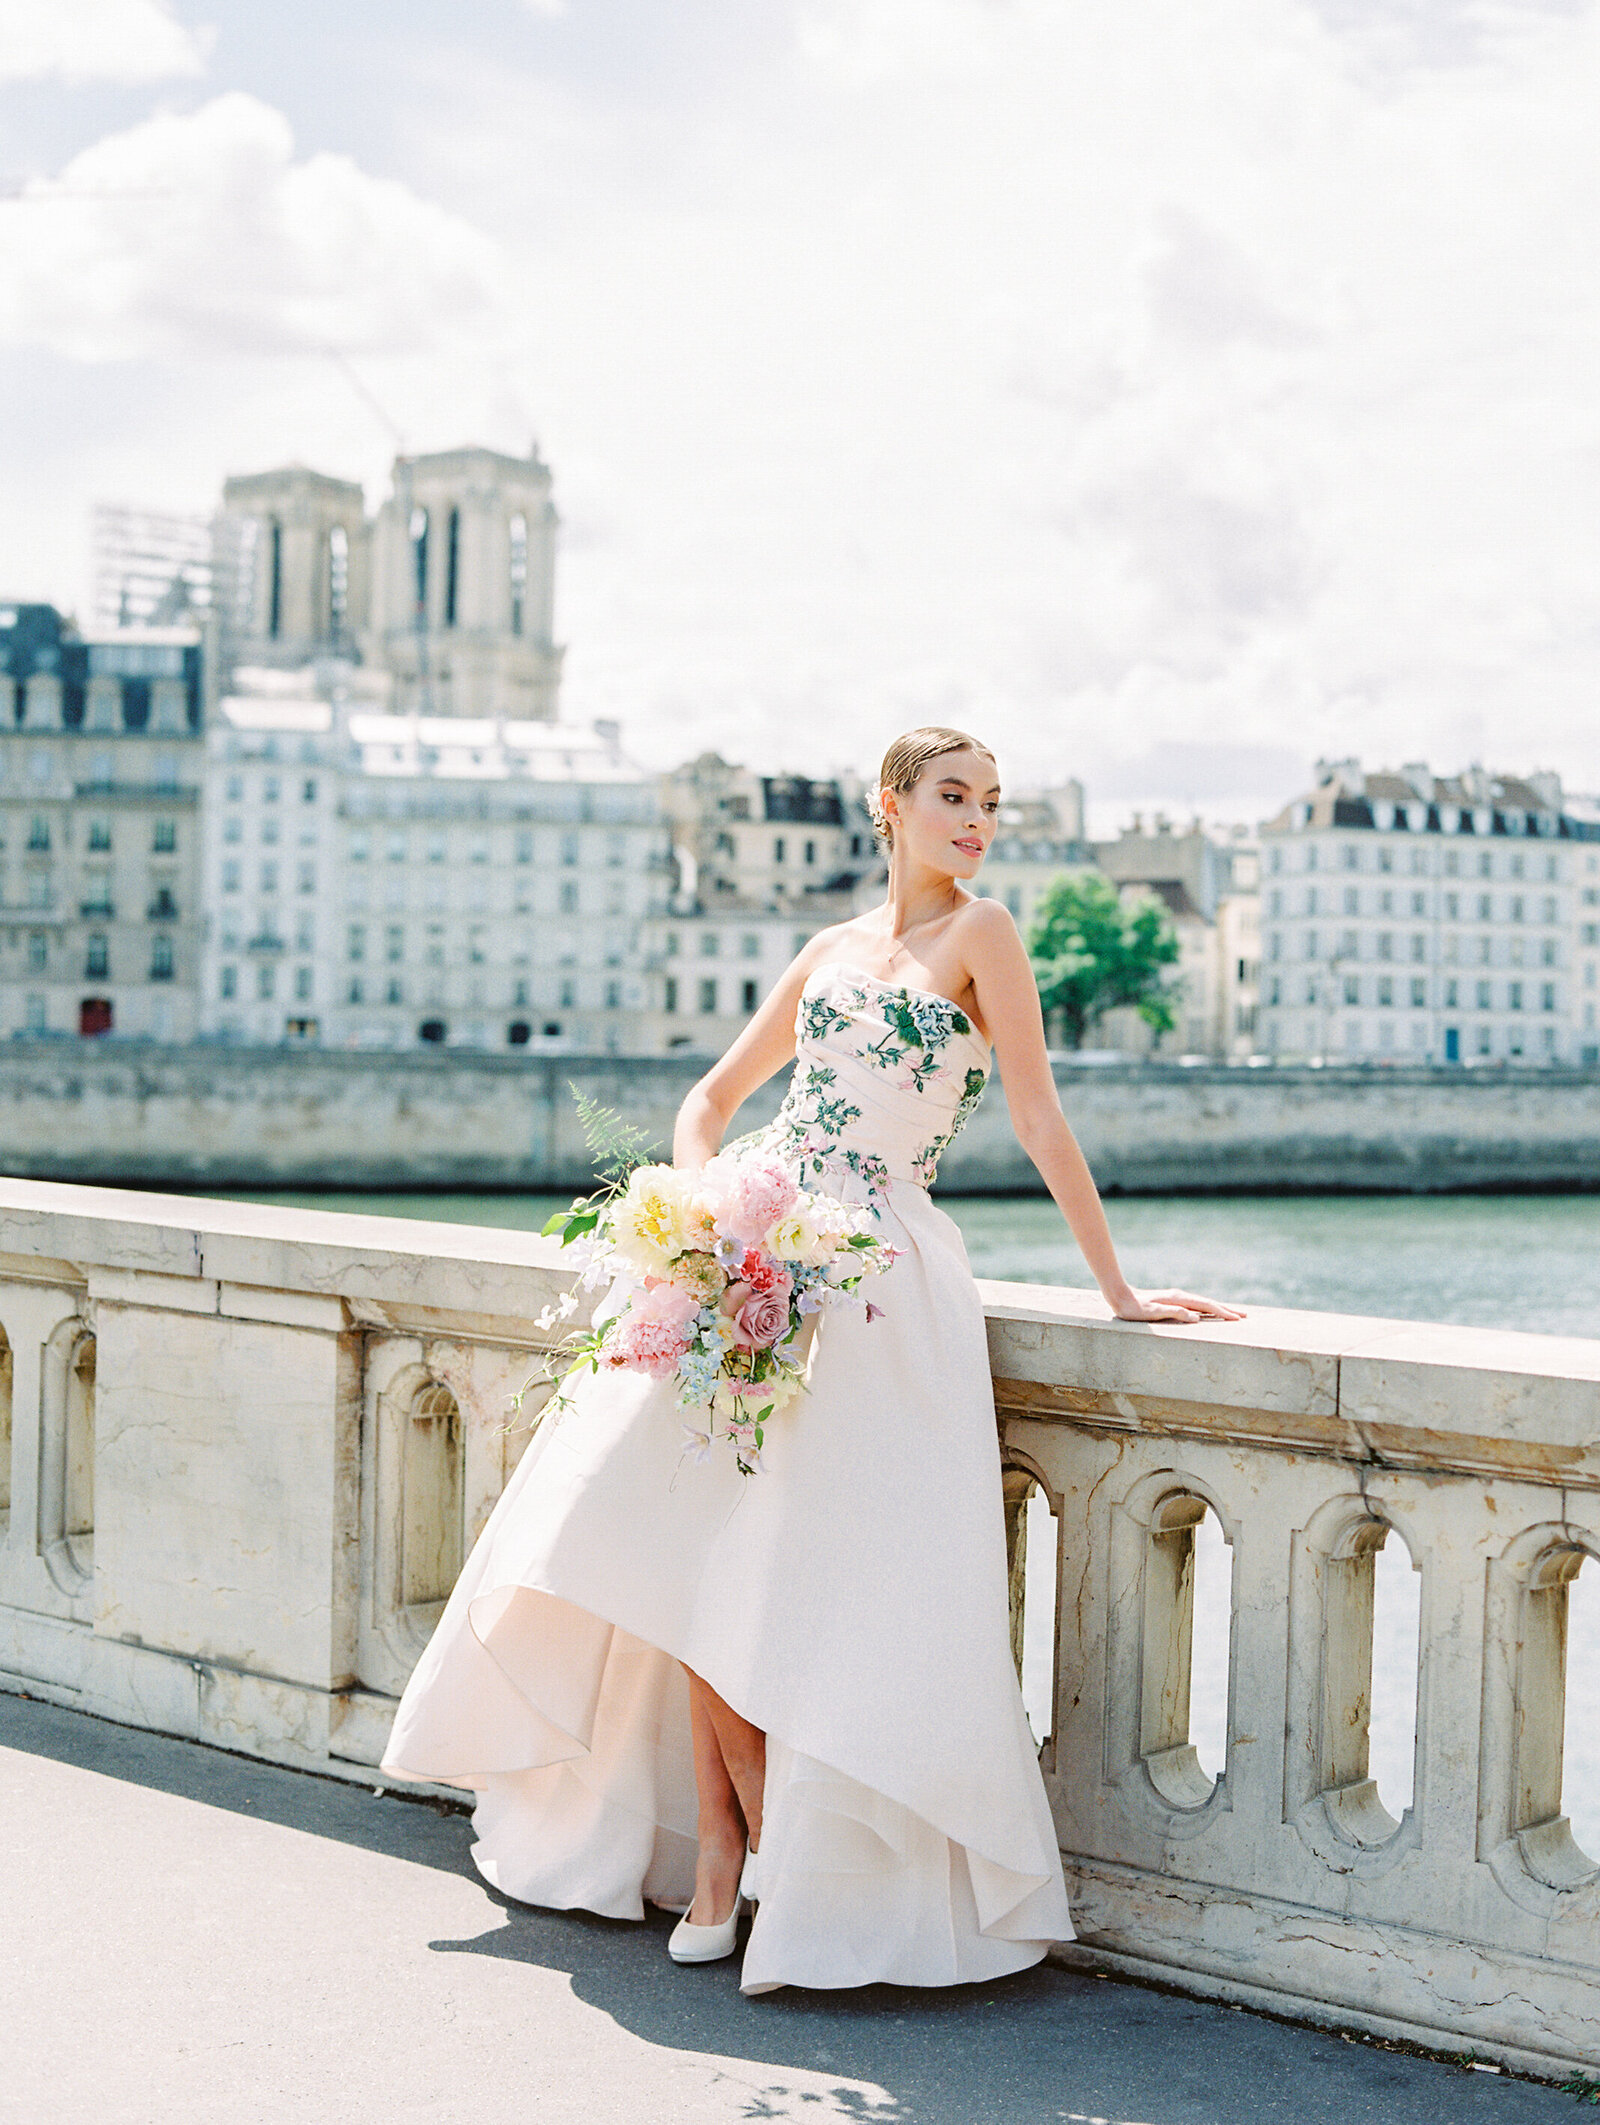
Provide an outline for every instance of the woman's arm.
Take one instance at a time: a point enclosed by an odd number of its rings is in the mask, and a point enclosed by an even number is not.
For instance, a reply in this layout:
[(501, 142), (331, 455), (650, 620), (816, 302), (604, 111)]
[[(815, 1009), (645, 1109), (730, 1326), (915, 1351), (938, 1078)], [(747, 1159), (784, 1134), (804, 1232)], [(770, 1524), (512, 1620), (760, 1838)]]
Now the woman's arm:
[(678, 1112), (673, 1141), (673, 1165), (696, 1170), (717, 1153), (730, 1120), (745, 1099), (794, 1057), (795, 1021), (805, 981), (820, 956), (820, 935), (793, 961), (727, 1052), (691, 1090)]
[(996, 901), (978, 901), (963, 917), (965, 952), (979, 1013), (992, 1041), (1016, 1135), (1058, 1204), (1104, 1297), (1118, 1319), (1190, 1323), (1205, 1318), (1238, 1319), (1240, 1312), (1179, 1290), (1139, 1296), (1123, 1276), (1095, 1182), (1063, 1114), (1048, 1057), (1038, 991), (1023, 942), (1010, 915)]

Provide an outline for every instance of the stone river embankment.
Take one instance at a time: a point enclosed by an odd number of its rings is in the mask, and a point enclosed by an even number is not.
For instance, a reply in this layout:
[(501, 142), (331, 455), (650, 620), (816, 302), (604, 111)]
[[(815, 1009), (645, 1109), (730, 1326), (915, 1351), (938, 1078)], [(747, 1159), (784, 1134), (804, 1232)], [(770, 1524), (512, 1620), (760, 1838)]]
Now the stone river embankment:
[[(52, 1044), (12, 1044), (0, 1058), (0, 1169), (18, 1176), (190, 1188), (565, 1189), (588, 1179), (571, 1086), (620, 1111), (665, 1145), (677, 1105), (705, 1064), (690, 1058), (351, 1053), (201, 1048), (187, 1050)], [(1058, 1059), (1056, 1073), (1064, 1105), (1103, 1188), (1120, 1192), (1385, 1190), (1407, 1192), (1526, 1188), (1600, 1188), (1600, 1072), (1102, 1066)], [(944, 1163), (940, 1185), (952, 1192), (1036, 1192), (1040, 1182), (1012, 1134), (998, 1083)], [(766, 1119), (781, 1098), (781, 1078), (746, 1105), (740, 1127)]]

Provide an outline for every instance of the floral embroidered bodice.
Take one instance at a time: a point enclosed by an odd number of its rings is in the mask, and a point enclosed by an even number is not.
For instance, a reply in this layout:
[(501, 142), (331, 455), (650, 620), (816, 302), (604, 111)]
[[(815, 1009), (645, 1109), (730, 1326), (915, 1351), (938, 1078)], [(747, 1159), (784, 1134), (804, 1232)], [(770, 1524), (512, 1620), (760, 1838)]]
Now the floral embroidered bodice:
[(931, 1186), (939, 1157), (969, 1119), (987, 1082), (990, 1049), (966, 1015), (946, 997), (880, 980), (842, 965), (828, 964), (813, 971), (805, 985), (796, 1019), (797, 1057), (790, 1088), (777, 1117), (758, 1136), (764, 1145), (797, 1162), (802, 1177), (833, 1188), (846, 1173), (875, 1189), (898, 1179)]

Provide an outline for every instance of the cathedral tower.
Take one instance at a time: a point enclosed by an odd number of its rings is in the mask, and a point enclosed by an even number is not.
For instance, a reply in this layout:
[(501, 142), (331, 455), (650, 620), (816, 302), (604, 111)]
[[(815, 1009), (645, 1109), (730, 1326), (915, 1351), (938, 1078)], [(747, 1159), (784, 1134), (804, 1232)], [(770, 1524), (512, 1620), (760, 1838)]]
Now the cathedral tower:
[(380, 512), (376, 527), (369, 656), (395, 674), (394, 707), (408, 713), (551, 721), (555, 716), (562, 654), (552, 640), (555, 542), (558, 521), (551, 497), (551, 475), (535, 450), (524, 460), (477, 446), (395, 460), (393, 495)]

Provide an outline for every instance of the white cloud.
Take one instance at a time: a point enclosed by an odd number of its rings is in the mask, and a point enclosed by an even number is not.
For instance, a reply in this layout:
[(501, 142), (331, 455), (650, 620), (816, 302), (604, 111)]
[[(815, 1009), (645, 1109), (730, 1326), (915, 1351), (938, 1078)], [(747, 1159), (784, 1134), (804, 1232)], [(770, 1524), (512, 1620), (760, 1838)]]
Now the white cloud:
[(168, 0), (0, 0), (0, 82), (59, 78), (71, 83), (101, 81), (133, 83), (200, 74), (208, 40), (179, 23)]
[[(394, 138), (409, 190), (325, 155), (295, 162), (286, 121), (241, 97), (101, 143), (61, 183), (173, 185), (183, 211), (88, 202), (0, 211), (0, 314), (12, 332), (76, 354), (159, 353), (191, 409), (183, 474), (198, 500), (215, 472), (295, 457), (381, 475), (388, 441), (328, 365), (251, 359), (342, 335), (418, 446), (543, 437), (566, 526), (559, 609), (572, 712), (622, 714), (636, 747), (663, 761), (708, 743), (754, 760), (866, 763), (900, 724), (938, 713), (990, 733), (1012, 775), (1077, 772), (1109, 796), (1259, 814), (1283, 797), (1287, 763), (1321, 753), (1553, 766), (1593, 786), (1600, 400), (1595, 379), (1599, 41), (1590, 0), (795, 0), (793, 38), (732, 65), (617, 78), (592, 61), (569, 79), (435, 64)], [(160, 413), (118, 429), (118, 491), (174, 459)], [(16, 511), (10, 553), (30, 557), (34, 532)]]
[(495, 327), (500, 260), (485, 236), (394, 180), (374, 178), (343, 154), (319, 153), (296, 162), (289, 122), (248, 94), (229, 93), (186, 115), (162, 115), (96, 143), (48, 183), (35, 183), (0, 221), (0, 340), (40, 344), (87, 361), (153, 355), (256, 356), (336, 347), (349, 352), (402, 353), (451, 343)]

